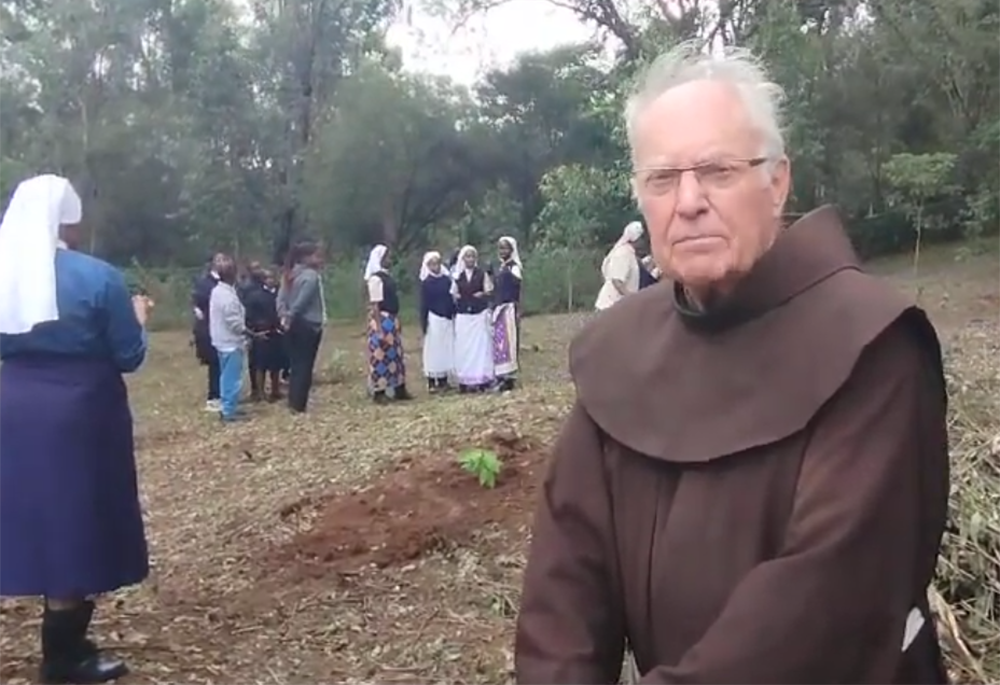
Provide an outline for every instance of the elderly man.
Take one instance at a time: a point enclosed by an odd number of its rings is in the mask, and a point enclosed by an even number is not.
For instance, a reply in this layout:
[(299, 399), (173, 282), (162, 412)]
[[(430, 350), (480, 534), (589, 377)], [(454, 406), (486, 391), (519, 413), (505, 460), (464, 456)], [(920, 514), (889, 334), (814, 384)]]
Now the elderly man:
[(791, 179), (780, 128), (780, 89), (744, 50), (708, 57), (686, 44), (655, 62), (626, 110), (636, 192), (657, 262), (670, 280), (630, 297), (591, 320), (571, 346), (570, 365), (578, 396), (559, 438), (536, 518), (516, 636), (516, 672), (520, 683), (614, 683), (627, 640), (644, 683), (947, 683), (926, 598), (945, 521), (948, 481), (945, 389), (938, 341), (924, 314), (861, 268), (834, 210), (822, 207), (783, 231), (781, 219)]

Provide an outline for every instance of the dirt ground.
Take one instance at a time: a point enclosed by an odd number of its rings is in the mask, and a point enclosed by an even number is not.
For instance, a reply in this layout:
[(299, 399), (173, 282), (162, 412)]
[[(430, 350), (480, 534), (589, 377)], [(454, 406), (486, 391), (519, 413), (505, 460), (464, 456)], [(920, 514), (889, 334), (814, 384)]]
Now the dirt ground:
[[(204, 378), (182, 333), (154, 334), (148, 365), (129, 382), (137, 428), (141, 486), (154, 569), (148, 582), (102, 600), (94, 631), (101, 644), (126, 656), (134, 670), (128, 683), (309, 682), (504, 683), (511, 676), (513, 619), (531, 517), (552, 440), (573, 396), (565, 369), (565, 345), (582, 320), (578, 315), (530, 318), (526, 323), (523, 389), (505, 396), (420, 397), (412, 403), (375, 408), (365, 397), (361, 327), (338, 327), (327, 330), (319, 363), (319, 383), (308, 415), (291, 417), (280, 405), (254, 405), (248, 425), (224, 426), (202, 410)], [(954, 369), (973, 368), (1000, 373), (1000, 261), (996, 254), (974, 256), (952, 246), (927, 253), (917, 279), (904, 258), (874, 266), (907, 289), (915, 289), (941, 331)], [(29, 683), (37, 668), (38, 603), (4, 600), (0, 606), (0, 682)], [(485, 489), (455, 463), (459, 453), (468, 448), (489, 448), (504, 464), (495, 489)]]

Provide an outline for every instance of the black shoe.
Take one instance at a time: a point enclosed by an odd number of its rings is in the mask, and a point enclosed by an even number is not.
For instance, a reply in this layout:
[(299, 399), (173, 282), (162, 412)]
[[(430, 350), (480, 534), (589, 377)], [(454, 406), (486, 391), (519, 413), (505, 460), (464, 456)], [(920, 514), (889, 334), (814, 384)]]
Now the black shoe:
[(396, 387), (394, 393), (394, 399), (398, 401), (409, 401), (415, 399), (413, 395), (409, 393), (407, 388), (405, 384)]
[(389, 403), (389, 399), (384, 391), (377, 391), (373, 393), (373, 401), (375, 404), (382, 405)]
[(70, 609), (56, 611), (46, 607), (43, 617), (41, 634), (43, 658), (39, 678), (41, 683), (61, 684), (66, 683), (90, 684), (107, 682), (122, 677), (128, 673), (128, 667), (123, 661), (98, 649), (86, 636), (93, 615), (94, 604), (91, 600)]

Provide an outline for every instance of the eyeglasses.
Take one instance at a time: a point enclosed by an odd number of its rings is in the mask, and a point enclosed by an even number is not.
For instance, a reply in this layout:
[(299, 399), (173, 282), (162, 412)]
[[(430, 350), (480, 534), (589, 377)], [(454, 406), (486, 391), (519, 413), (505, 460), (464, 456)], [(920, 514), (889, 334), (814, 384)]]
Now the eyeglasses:
[(637, 170), (634, 175), (642, 189), (652, 195), (662, 196), (674, 193), (678, 189), (683, 174), (689, 171), (693, 172), (702, 189), (707, 191), (724, 189), (732, 186), (746, 170), (759, 166), (768, 161), (768, 156), (745, 159), (735, 159), (686, 167), (656, 167)]

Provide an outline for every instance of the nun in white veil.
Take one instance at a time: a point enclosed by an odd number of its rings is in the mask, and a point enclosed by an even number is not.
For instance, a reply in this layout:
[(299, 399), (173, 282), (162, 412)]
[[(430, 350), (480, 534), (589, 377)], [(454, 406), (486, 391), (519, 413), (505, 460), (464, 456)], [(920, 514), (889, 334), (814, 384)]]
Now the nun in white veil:
[(609, 307), (628, 295), (638, 291), (640, 284), (640, 267), (634, 245), (644, 234), (643, 225), (636, 220), (626, 225), (621, 236), (603, 260), (601, 272), (604, 283), (595, 302), (595, 309), (599, 311)]
[(400, 304), (397, 284), (386, 268), (389, 251), (387, 246), (380, 244), (371, 249), (363, 277), (367, 287), (369, 304), (368, 355), (369, 368), (368, 387), (376, 403), (382, 404), (392, 400), (411, 400), (412, 396), (407, 389), (405, 357), (402, 339), (402, 326), (399, 318)]
[(448, 378), (455, 370), (454, 349), (455, 327), (454, 329), (455, 304), (452, 294), (453, 281), (450, 272), (443, 266), (440, 252), (430, 251), (424, 255), (420, 272), (421, 314), (421, 323), (423, 334), (422, 358), (424, 375), (427, 379), (428, 389), (431, 393), (437, 393), (448, 389)]
[(494, 369), (492, 331), (492, 317), (490, 309), (490, 300), (493, 290), (492, 278), (479, 266), (477, 250), (472, 246), (467, 244), (461, 249), (458, 260), (460, 266), (453, 290), (456, 304), (455, 331), (455, 372), (460, 392), (481, 392), (491, 387), (495, 376)]
[(123, 676), (128, 670), (122, 661), (98, 650), (87, 637), (95, 606), (91, 597), (141, 582), (148, 574), (147, 544), (137, 490), (132, 417), (122, 374), (137, 370), (146, 357), (147, 339), (144, 327), (151, 302), (143, 296), (130, 297), (123, 274), (109, 264), (75, 250), (80, 241), (81, 200), (67, 179), (45, 174), (19, 184), (0, 223), (0, 503), (0, 596), (42, 596), (46, 602), (41, 627), (42, 662), (38, 682), (103, 682)]
[(502, 236), (498, 242), (498, 249), (500, 264), (494, 279), (495, 290), (494, 295), (495, 306), (493, 316), (493, 340), (495, 373), (497, 381), (496, 390), (501, 391), (508, 391), (514, 388), (519, 367), (521, 286), (523, 277), (523, 267), (516, 239), (510, 236)]

